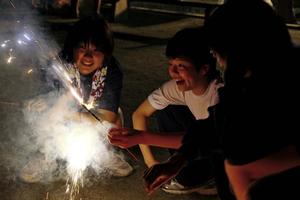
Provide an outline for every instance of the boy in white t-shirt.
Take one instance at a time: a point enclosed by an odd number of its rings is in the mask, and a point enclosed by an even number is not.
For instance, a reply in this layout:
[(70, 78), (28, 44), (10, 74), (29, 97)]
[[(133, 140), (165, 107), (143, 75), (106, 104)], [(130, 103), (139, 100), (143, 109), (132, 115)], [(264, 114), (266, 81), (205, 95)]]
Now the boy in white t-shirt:
[[(148, 97), (136, 110), (133, 114), (133, 129), (141, 131), (137, 135), (137, 131), (127, 130), (124, 136), (124, 130), (116, 129), (112, 130), (109, 136), (112, 144), (122, 147), (127, 147), (139, 144), (146, 164), (149, 168), (158, 163), (150, 148), (147, 144), (172, 148), (179, 148), (181, 144), (181, 137), (193, 121), (207, 118), (209, 114), (207, 108), (218, 103), (218, 95), (217, 90), (224, 85), (219, 82), (219, 74), (216, 69), (215, 62), (204, 39), (203, 30), (199, 28), (186, 28), (176, 33), (174, 37), (169, 41), (166, 50), (166, 55), (169, 60), (169, 65), (168, 69), (171, 80), (165, 83), (159, 88), (152, 92)], [(185, 168), (169, 183), (164, 185), (162, 189), (166, 192), (176, 194), (184, 194), (199, 191), (203, 188), (204, 183), (211, 180), (213, 176), (212, 174), (211, 165), (207, 159), (200, 159), (190, 164)], [(154, 134), (147, 132), (147, 119), (156, 111), (158, 120), (159, 130), (168, 134)], [(207, 190), (201, 193), (203, 194), (215, 193)], [(131, 137), (125, 136), (127, 133)]]

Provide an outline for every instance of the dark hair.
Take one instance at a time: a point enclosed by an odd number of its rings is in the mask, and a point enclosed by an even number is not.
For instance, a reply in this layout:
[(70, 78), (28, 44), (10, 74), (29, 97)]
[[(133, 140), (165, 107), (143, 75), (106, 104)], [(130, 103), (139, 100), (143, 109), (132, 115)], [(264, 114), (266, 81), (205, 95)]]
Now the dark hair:
[[(227, 59), (227, 67), (224, 74), (224, 81), (227, 86), (238, 85), (244, 78), (246, 72), (250, 70), (253, 78), (261, 80), (269, 80), (262, 83), (278, 81), (278, 78), (283, 76), (282, 71), (290, 73), (291, 64), (287, 64), (293, 47), (289, 33), (284, 22), (267, 3), (261, 0), (228, 0), (225, 4), (219, 7), (207, 20), (205, 25), (210, 46), (214, 50)], [(283, 70), (281, 70), (283, 66), (287, 67)]]
[(88, 16), (90, 17), (83, 18), (78, 21), (74, 25), (70, 30), (66, 38), (63, 49), (61, 53), (62, 58), (69, 62), (73, 62), (73, 52), (76, 47), (81, 43), (89, 44), (89, 41), (102, 51), (106, 59), (109, 59), (112, 55), (114, 44), (113, 35), (110, 29), (108, 24), (103, 17), (99, 16)]
[(206, 64), (209, 65), (209, 70), (207, 76), (209, 81), (213, 79), (218, 78), (219, 73), (216, 69), (216, 62), (212, 55), (210, 54), (210, 50), (206, 38), (205, 33), (202, 28), (186, 28), (177, 32), (169, 41), (166, 48), (166, 56), (169, 58), (185, 58), (190, 60), (194, 65), (198, 72), (202, 66)]

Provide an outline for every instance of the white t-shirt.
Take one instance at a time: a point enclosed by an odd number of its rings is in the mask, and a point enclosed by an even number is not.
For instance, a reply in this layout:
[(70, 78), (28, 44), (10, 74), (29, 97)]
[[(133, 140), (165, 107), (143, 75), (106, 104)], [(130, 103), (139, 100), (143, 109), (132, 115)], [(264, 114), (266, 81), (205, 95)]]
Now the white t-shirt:
[(217, 83), (217, 80), (213, 80), (208, 87), (204, 94), (200, 95), (195, 95), (191, 90), (182, 92), (178, 90), (175, 80), (170, 80), (162, 85), (161, 87), (155, 90), (148, 96), (148, 100), (153, 107), (157, 110), (163, 109), (169, 105), (187, 105), (190, 110), (193, 114), (197, 120), (200, 119), (206, 119), (209, 115), (208, 111), (208, 107), (216, 105), (218, 103), (219, 99), (217, 90), (221, 87), (223, 87), (223, 83)]

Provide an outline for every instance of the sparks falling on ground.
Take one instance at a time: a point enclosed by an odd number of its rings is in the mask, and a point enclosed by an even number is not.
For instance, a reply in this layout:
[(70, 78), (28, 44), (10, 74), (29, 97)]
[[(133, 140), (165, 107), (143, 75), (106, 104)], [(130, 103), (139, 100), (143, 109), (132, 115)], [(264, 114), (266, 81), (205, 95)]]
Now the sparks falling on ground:
[(66, 183), (66, 193), (69, 194), (69, 200), (75, 200), (78, 194), (79, 196), (80, 188), (84, 186), (83, 175), (82, 177), (84, 171), (94, 158), (90, 157), (94, 155), (91, 153), (96, 151), (92, 148), (98, 147), (94, 144), (95, 140), (99, 140), (98, 135), (86, 134), (84, 130), (78, 128), (70, 135), (66, 139), (66, 150), (65, 148), (67, 163), (67, 168), (69, 176), (70, 176)]

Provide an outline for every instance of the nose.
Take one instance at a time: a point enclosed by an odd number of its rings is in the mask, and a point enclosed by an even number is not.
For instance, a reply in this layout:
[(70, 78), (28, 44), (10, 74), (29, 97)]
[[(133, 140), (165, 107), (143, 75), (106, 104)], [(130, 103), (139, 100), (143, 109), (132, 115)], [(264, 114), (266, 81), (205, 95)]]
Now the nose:
[(91, 50), (87, 49), (84, 54), (84, 57), (87, 57), (92, 58), (93, 54), (93, 52)]

